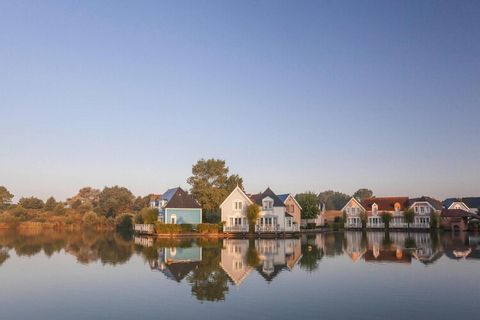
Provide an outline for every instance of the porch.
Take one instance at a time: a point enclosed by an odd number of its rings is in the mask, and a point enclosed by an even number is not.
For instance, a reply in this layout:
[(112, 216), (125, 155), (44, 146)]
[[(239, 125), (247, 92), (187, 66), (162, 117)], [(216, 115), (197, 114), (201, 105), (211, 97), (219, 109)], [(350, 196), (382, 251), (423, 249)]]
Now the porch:
[(366, 228), (378, 229), (382, 229), (385, 228), (385, 225), (382, 220), (381, 217), (377, 216), (368, 217)]
[(347, 220), (345, 224), (344, 225), (345, 228), (358, 229), (363, 227), (362, 224), (360, 217), (347, 217)]

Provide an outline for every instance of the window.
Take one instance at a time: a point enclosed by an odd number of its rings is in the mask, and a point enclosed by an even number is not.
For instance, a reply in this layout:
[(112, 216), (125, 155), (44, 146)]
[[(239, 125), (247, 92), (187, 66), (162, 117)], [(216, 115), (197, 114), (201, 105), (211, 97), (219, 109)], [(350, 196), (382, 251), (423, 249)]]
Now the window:
[(176, 215), (172, 215), (171, 218), (171, 224), (176, 224), (177, 220)]
[(401, 206), (400, 203), (399, 204), (398, 202), (394, 204), (394, 208), (396, 212), (400, 211)]
[(292, 225), (292, 223), (291, 219), (287, 219), (287, 226), (289, 229)]
[(423, 207), (420, 207), (420, 213), (423, 214), (425, 210), (425, 207), (421, 206)]
[(243, 206), (243, 205), (242, 201), (238, 201), (238, 200), (234, 202), (234, 210), (242, 210)]
[(266, 200), (263, 200), (263, 208), (266, 210), (272, 209), (273, 207), (273, 201), (268, 199), (264, 199)]
[(414, 209), (415, 213), (418, 213), (418, 208), (416, 205)]
[(378, 205), (374, 203), (372, 206), (372, 213), (373, 215), (377, 215), (378, 213)]

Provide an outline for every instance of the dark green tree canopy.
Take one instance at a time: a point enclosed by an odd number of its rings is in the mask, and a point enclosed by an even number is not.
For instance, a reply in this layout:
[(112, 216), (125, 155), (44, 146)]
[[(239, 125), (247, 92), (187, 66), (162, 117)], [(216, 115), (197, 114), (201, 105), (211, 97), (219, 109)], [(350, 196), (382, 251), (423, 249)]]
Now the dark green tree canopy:
[(55, 208), (57, 204), (57, 203), (54, 197), (49, 197), (45, 203), (45, 205), (44, 209), (48, 211), (53, 211)]
[(120, 213), (130, 210), (133, 204), (134, 198), (135, 198), (131, 191), (124, 187), (114, 186), (112, 187), (105, 187), (99, 195), (98, 206), (96, 210), (98, 214), (108, 217), (116, 216)]
[(325, 209), (328, 210), (341, 210), (347, 203), (351, 197), (349, 195), (339, 192), (331, 190), (326, 191), (322, 192), (318, 195), (318, 201), (323, 204), (325, 205)]
[(9, 192), (6, 187), (2, 186), (0, 186), (0, 209), (6, 208), (6, 207), (10, 205), (14, 195)]
[(318, 215), (320, 211), (319, 209), (317, 196), (315, 193), (311, 192), (304, 192), (306, 193), (297, 194), (295, 198), (296, 200), (302, 208), (301, 214), (301, 218), (304, 219), (315, 219)]
[(243, 189), (243, 179), (237, 175), (228, 176), (229, 170), (224, 160), (216, 159), (200, 159), (192, 168), (192, 176), (187, 179), (187, 183), (191, 185), (191, 193), (201, 205), (204, 211), (209, 212), (216, 212), (219, 210), (219, 206), (228, 195), (237, 185)]
[(353, 195), (353, 197), (361, 201), (362, 200), (369, 198), (371, 198), (373, 195), (373, 191), (369, 189), (365, 188), (359, 188)]
[(28, 209), (40, 209), (44, 208), (44, 204), (43, 200), (37, 198), (32, 196), (33, 197), (23, 197), (19, 200), (18, 204), (22, 206), (23, 208)]

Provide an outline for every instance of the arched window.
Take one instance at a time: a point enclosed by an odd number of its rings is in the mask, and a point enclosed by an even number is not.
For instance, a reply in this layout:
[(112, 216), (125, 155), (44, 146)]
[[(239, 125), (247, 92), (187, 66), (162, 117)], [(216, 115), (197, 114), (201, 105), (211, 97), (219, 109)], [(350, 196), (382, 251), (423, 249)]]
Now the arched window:
[(400, 211), (401, 206), (400, 203), (399, 204), (398, 202), (394, 204), (394, 208), (396, 212)]
[(372, 206), (372, 213), (373, 215), (377, 215), (378, 213), (378, 206), (375, 202)]
[(173, 214), (172, 216), (171, 214), (171, 218), (170, 220), (171, 224), (176, 224), (177, 222), (177, 218), (175, 214)]

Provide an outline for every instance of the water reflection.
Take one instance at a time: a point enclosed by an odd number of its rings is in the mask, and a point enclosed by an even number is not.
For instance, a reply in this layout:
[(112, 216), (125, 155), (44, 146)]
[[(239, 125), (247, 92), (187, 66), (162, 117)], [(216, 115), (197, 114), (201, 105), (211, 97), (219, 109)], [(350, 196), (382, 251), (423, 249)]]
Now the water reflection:
[(76, 257), (77, 263), (88, 264), (97, 262), (113, 266), (127, 263), (134, 256), (141, 256), (152, 272), (161, 272), (168, 281), (187, 284), (195, 298), (201, 301), (224, 301), (231, 285), (240, 286), (252, 275), (271, 283), (283, 272), (289, 272), (296, 269), (309, 273), (321, 271), (321, 264), (325, 259), (346, 258), (354, 264), (365, 263), (410, 265), (415, 261), (427, 266), (435, 263), (443, 257), (462, 261), (480, 259), (480, 238), (479, 234), (459, 233), (443, 233), (367, 232), (355, 231), (309, 235), (304, 235), (297, 239), (160, 239), (148, 237), (137, 237), (116, 233), (78, 232), (53, 233), (49, 232), (20, 232), (0, 231), (0, 267), (6, 265), (13, 254), (19, 257), (29, 257), (42, 253), (49, 257), (62, 251)]

